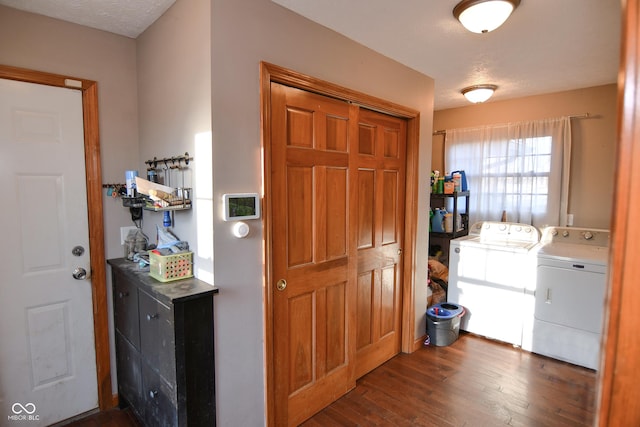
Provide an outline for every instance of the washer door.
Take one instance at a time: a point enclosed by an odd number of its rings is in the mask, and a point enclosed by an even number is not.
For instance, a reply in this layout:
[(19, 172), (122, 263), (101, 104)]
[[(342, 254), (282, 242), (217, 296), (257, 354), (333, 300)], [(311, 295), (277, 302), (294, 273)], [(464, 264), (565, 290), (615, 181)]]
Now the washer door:
[(535, 297), (535, 319), (600, 334), (602, 330), (602, 324), (606, 283), (606, 268), (602, 266), (549, 260), (543, 264), (539, 264), (537, 268), (537, 283)]

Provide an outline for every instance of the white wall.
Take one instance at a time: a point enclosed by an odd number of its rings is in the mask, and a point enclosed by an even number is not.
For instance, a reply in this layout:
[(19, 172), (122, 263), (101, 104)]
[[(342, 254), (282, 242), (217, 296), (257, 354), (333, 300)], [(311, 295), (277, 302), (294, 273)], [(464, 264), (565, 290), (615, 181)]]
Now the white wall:
[[(173, 230), (180, 239), (188, 241), (194, 253), (194, 272), (197, 277), (209, 283), (213, 283), (213, 250), (211, 210), (212, 206), (211, 195), (212, 180), (211, 165), (211, 97), (210, 0), (179, 0), (137, 39), (137, 76), (140, 138), (138, 171), (141, 177), (146, 175), (146, 160), (167, 158), (187, 154), (194, 157), (184, 172), (174, 171), (171, 178), (171, 187), (181, 187), (184, 173), (185, 186), (193, 188), (193, 210), (175, 212)], [(163, 214), (145, 211), (143, 228), (152, 243), (156, 241), (156, 225), (162, 226)]]
[[(0, 5), (0, 63), (8, 65), (98, 81), (98, 102), (103, 183), (124, 183), (124, 170), (135, 168), (138, 163), (138, 124), (136, 79), (135, 40), (110, 33), (6, 7)], [(105, 250), (108, 258), (122, 256), (119, 227), (130, 224), (130, 217), (119, 199), (108, 198), (104, 192)]]
[[(170, 156), (188, 151), (196, 156), (192, 181), (198, 200), (195, 210), (175, 214), (177, 235), (195, 244), (200, 278), (206, 280), (215, 272), (215, 285), (221, 289), (215, 300), (217, 418), (220, 425), (260, 426), (264, 424), (263, 283), (262, 230), (260, 221), (253, 221), (251, 236), (241, 241), (230, 236), (229, 224), (222, 221), (219, 201), (223, 192), (262, 191), (259, 95), (259, 62), (263, 60), (409, 107), (420, 111), (420, 212), (427, 212), (433, 106), (433, 80), (265, 0), (179, 0), (136, 41), (131, 39), (0, 6), (0, 63), (98, 80), (103, 169), (103, 182), (123, 182), (126, 169), (137, 169), (143, 174), (147, 158)], [(428, 227), (425, 214), (418, 223), (416, 281), (416, 336), (423, 335)], [(131, 224), (129, 213), (118, 200), (105, 198), (105, 229), (107, 258), (122, 256), (118, 227)], [(203, 134), (212, 129), (212, 155), (200, 154), (194, 135)], [(145, 212), (145, 229), (150, 235), (154, 224), (161, 221), (159, 214)], [(207, 200), (213, 180), (213, 202)], [(215, 248), (215, 259), (211, 258), (211, 247)]]
[(258, 426), (264, 424), (263, 283), (263, 232), (260, 221), (252, 221), (252, 236), (242, 240), (234, 239), (220, 215), (219, 200), (224, 192), (262, 191), (259, 80), (259, 63), (263, 60), (421, 111), (420, 126), (421, 164), (419, 208), (425, 214), (420, 216), (417, 259), (425, 261), (416, 265), (416, 310), (419, 318), (416, 324), (416, 335), (424, 334), (424, 310), (426, 298), (428, 179), (430, 165), (433, 104), (433, 80), (399, 64), (266, 0), (212, 0), (212, 112), (214, 203), (214, 261), (215, 283), (220, 289), (216, 306), (216, 360), (218, 419), (220, 425)]
[[(136, 43), (133, 39), (46, 17), (0, 6), (0, 64), (71, 76), (98, 81), (98, 105), (103, 183), (124, 183), (124, 171), (130, 169), (135, 169), (138, 164), (138, 117), (136, 75)], [(105, 248), (106, 258), (122, 257), (123, 251), (120, 242), (120, 226), (132, 225), (128, 210), (124, 209), (120, 198), (107, 197), (105, 189), (103, 193)], [(113, 349), (113, 318), (110, 314), (109, 319), (113, 391), (116, 392), (115, 355)], [(107, 293), (109, 310), (111, 313), (111, 279), (107, 274)]]

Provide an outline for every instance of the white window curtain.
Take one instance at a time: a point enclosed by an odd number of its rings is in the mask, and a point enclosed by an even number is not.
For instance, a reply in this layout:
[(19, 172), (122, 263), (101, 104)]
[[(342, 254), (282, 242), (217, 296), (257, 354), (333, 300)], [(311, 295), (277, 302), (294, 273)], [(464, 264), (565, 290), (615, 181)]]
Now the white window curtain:
[(571, 125), (568, 117), (513, 123), (472, 128), (446, 130), (445, 147), (445, 165), (447, 171), (464, 170), (471, 193), (470, 202), (469, 223), (486, 220), (499, 221), (504, 210), (508, 221), (530, 224), (540, 228), (549, 225), (566, 225), (571, 148)]

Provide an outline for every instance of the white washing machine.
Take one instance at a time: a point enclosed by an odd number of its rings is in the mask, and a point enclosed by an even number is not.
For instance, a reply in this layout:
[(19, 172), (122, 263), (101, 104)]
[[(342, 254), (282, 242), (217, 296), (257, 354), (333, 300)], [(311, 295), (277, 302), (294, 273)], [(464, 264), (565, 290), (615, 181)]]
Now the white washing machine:
[(527, 224), (485, 221), (476, 223), (470, 228), (469, 235), (451, 240), (450, 244), (449, 267), (448, 301), (464, 306), (466, 312), (461, 321), (461, 329), (469, 332), (516, 345), (521, 345), (524, 319), (523, 313), (532, 312), (531, 308), (526, 306), (527, 302), (525, 291), (535, 285), (535, 264), (532, 257), (532, 250), (539, 244), (540, 234), (537, 228)]
[(541, 241), (537, 251), (536, 283), (533, 294), (535, 301), (533, 316), (526, 321), (523, 337), (523, 348), (544, 355), (592, 369), (597, 369), (599, 362), (606, 289), (606, 281), (609, 239), (609, 231), (597, 229), (554, 227), (548, 227), (543, 230)]

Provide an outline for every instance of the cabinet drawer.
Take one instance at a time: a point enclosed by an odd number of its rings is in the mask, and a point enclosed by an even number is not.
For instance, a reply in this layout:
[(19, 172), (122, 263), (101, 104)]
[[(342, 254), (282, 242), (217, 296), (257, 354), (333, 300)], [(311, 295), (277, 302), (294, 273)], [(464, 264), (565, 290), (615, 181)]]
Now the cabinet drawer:
[[(134, 409), (142, 419), (143, 414), (138, 412), (143, 411), (144, 405), (140, 404), (144, 401), (142, 398), (142, 377), (140, 356), (137, 350), (117, 331), (115, 335), (117, 354), (117, 372), (118, 392), (120, 397), (125, 399)], [(120, 401), (121, 407), (124, 402)]]
[(127, 340), (138, 350), (140, 347), (140, 341), (138, 317), (138, 292), (137, 287), (130, 282), (127, 278), (115, 272), (113, 283), (114, 290), (113, 295), (115, 316), (115, 328), (122, 333)]
[(175, 368), (175, 344), (173, 311), (149, 295), (141, 291), (139, 295), (140, 346), (142, 355), (149, 365), (154, 367), (163, 378), (170, 384), (175, 384), (176, 375)]
[(165, 427), (178, 425), (176, 400), (174, 398), (174, 391), (148, 366), (143, 361), (143, 393), (145, 404), (145, 413), (143, 417), (146, 426), (152, 426)]

